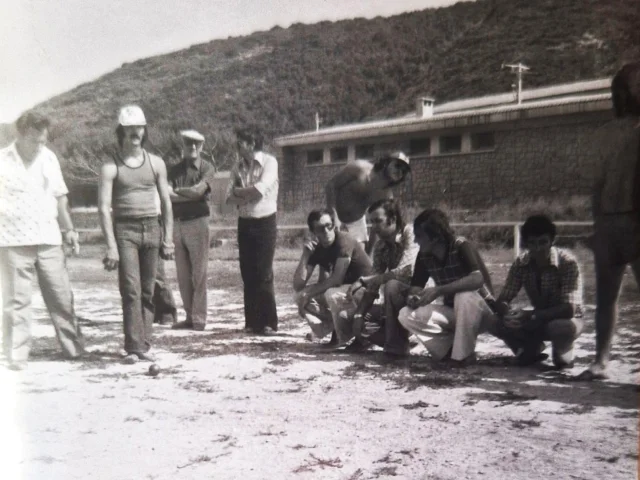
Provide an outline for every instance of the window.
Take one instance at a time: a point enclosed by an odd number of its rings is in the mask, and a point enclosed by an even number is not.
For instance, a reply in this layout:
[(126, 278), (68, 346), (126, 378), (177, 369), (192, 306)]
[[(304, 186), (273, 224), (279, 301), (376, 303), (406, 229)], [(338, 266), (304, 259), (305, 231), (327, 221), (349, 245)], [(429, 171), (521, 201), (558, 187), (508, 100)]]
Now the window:
[(346, 163), (348, 159), (348, 147), (335, 147), (330, 149), (330, 153), (331, 163)]
[(414, 138), (410, 140), (409, 147), (409, 155), (430, 155), (430, 144), (431, 146), (430, 138)]
[(457, 153), (461, 152), (462, 143), (462, 139), (461, 135), (452, 135), (448, 136), (441, 136), (439, 139), (439, 153), (442, 154)]
[(478, 150), (482, 150), (493, 149), (495, 146), (495, 140), (493, 132), (483, 132), (471, 134), (471, 148), (473, 151)]
[(356, 145), (355, 149), (355, 153), (356, 159), (367, 159), (371, 160), (374, 156), (374, 146), (370, 144), (365, 144), (361, 145)]
[(315, 165), (322, 164), (323, 162), (323, 150), (310, 150), (308, 151), (307, 152), (307, 165)]

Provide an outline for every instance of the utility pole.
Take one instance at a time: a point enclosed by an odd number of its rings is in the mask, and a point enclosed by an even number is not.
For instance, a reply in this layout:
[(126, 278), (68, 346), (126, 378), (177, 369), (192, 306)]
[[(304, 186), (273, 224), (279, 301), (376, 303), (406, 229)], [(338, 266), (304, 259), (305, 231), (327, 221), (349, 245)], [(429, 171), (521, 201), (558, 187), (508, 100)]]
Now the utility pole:
[[(516, 96), (517, 104), (522, 104), (522, 85), (523, 73), (528, 72), (530, 68), (519, 62), (516, 64), (505, 64), (503, 63), (501, 67), (502, 69), (509, 68), (512, 73), (516, 73), (517, 77), (517, 84)], [(512, 86), (516, 87), (516, 85)]]
[(321, 120), (317, 111), (315, 114), (315, 119), (316, 131), (318, 131), (320, 127)]

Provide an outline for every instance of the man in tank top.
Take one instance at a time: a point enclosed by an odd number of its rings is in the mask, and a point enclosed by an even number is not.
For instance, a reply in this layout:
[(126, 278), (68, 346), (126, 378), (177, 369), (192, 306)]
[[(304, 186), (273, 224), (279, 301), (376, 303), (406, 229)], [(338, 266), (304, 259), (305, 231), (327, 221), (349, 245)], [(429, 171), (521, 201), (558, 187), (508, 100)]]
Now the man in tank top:
[[(173, 218), (165, 165), (162, 159), (147, 152), (143, 147), (147, 137), (147, 123), (143, 112), (136, 104), (123, 107), (120, 111), (116, 133), (119, 147), (116, 155), (102, 166), (99, 187), (99, 210), (101, 227), (107, 243), (107, 250), (103, 262), (106, 270), (118, 270), (119, 289), (122, 299), (125, 345), (124, 363), (132, 364), (140, 360), (153, 360), (149, 354), (154, 313), (153, 295), (159, 256), (166, 260), (172, 259), (174, 251), (173, 238)], [(160, 197), (161, 223), (159, 217), (156, 195)]]

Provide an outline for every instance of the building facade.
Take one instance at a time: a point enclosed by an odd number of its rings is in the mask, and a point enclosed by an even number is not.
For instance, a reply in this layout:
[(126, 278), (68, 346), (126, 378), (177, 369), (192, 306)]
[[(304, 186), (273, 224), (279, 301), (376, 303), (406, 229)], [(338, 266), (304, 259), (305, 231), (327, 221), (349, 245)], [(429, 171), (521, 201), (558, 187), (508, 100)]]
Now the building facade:
[(345, 164), (358, 158), (371, 160), (387, 151), (402, 150), (411, 157), (412, 178), (397, 192), (403, 201), (422, 206), (434, 205), (442, 202), (464, 208), (486, 207), (495, 202), (529, 198), (550, 197), (589, 194), (593, 183), (593, 174), (599, 162), (597, 139), (612, 118), (610, 78), (521, 91), (521, 103), (517, 103), (515, 94), (503, 94), (455, 101), (436, 106), (431, 98), (418, 99), (415, 113), (398, 118), (331, 127), (277, 138), (275, 142), (280, 151), (280, 207), (285, 210), (324, 205), (324, 184)]

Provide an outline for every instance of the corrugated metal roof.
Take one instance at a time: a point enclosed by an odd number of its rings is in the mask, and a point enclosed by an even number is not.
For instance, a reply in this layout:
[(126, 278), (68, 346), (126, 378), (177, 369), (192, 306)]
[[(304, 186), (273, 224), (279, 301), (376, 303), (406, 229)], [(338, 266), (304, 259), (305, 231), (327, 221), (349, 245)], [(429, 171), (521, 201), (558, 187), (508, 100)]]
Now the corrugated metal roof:
[(491, 122), (491, 117), (512, 112), (585, 104), (607, 101), (611, 99), (611, 93), (607, 91), (610, 87), (610, 78), (601, 79), (526, 90), (522, 92), (523, 103), (516, 105), (514, 93), (485, 96), (454, 101), (435, 107), (433, 117), (417, 117), (416, 113), (402, 117), (336, 126), (280, 137), (275, 140), (276, 144), (282, 146), (305, 143), (310, 143), (326, 141), (328, 137), (334, 137), (341, 134), (352, 134), (356, 132), (369, 133), (373, 130), (395, 129), (412, 126), (423, 126), (427, 128), (431, 125), (441, 123), (446, 121), (468, 117), (490, 116), (486, 121)]

